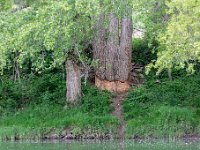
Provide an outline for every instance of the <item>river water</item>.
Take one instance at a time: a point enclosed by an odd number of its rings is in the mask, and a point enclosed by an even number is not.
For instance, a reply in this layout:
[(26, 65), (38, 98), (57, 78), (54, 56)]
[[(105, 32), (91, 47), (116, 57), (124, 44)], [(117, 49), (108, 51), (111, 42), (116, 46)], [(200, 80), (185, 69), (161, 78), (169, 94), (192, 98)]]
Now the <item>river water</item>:
[(164, 141), (156, 142), (141, 142), (127, 141), (123, 142), (115, 141), (85, 141), (83, 142), (79, 141), (70, 141), (66, 142), (1, 142), (0, 145), (0, 150), (200, 150), (200, 142), (168, 142)]

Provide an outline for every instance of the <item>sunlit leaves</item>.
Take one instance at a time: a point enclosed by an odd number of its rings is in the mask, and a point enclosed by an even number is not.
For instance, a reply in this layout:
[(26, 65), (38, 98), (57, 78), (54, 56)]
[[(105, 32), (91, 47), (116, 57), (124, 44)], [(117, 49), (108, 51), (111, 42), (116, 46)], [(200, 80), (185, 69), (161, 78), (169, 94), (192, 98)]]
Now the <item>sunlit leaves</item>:
[(200, 61), (199, 57), (200, 51), (200, 28), (199, 19), (200, 11), (199, 13), (200, 7), (200, 1), (194, 0), (174, 0), (169, 2), (168, 3), (170, 17), (171, 15), (170, 20), (167, 26), (167, 29), (165, 33), (161, 34), (160, 35), (159, 40), (163, 46), (162, 47), (162, 48), (158, 54), (158, 59), (155, 64), (154, 67), (158, 69), (158, 73), (165, 69), (173, 68), (178, 69), (187, 67), (186, 68), (189, 73), (193, 73), (194, 71), (194, 66), (198, 60), (199, 61)]
[(12, 6), (12, 1), (14, 0), (0, 0), (0, 12), (3, 11), (10, 9)]
[[(14, 13), (6, 12), (0, 16), (0, 26), (2, 30), (0, 32), (0, 36), (7, 38), (1, 38), (0, 45), (1, 56), (0, 60), (1, 64), (1, 71), (4, 67), (8, 67), (8, 55), (14, 52), (19, 52), (19, 56), (18, 63), (21, 64), (29, 58), (32, 62), (32, 66), (36, 71), (40, 71), (41, 69), (46, 67), (48, 68), (57, 66), (62, 65), (65, 60), (69, 58), (74, 60), (79, 61), (80, 55), (84, 55), (84, 50), (88, 45), (92, 37), (92, 31), (93, 17), (97, 11), (98, 1), (94, 0), (60, 0), (58, 1), (51, 0), (44, 2), (40, 1), (40, 3), (36, 1), (23, 1), (29, 5), (30, 5), (27, 9), (18, 11)], [(45, 65), (47, 55), (51, 58), (47, 65)]]

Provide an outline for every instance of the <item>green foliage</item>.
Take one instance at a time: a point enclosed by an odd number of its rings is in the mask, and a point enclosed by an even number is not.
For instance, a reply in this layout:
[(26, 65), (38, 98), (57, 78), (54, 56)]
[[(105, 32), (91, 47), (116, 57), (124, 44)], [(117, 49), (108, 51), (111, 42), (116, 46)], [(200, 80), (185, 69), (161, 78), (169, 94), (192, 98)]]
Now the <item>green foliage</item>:
[[(138, 40), (134, 41), (133, 46), (133, 57), (135, 62), (139, 62), (140, 64), (147, 65), (151, 62), (152, 62), (156, 61), (157, 57), (157, 53), (160, 43), (158, 40), (158, 35), (164, 32), (166, 29), (167, 22), (169, 18), (169, 16), (167, 13), (168, 8), (166, 4), (165, 0), (135, 0), (133, 6), (133, 17), (134, 27), (143, 31), (144, 33), (143, 42)], [(147, 69), (152, 66), (148, 65)], [(142, 45), (139, 48), (138, 45)]]
[(155, 64), (151, 64), (150, 63), (149, 68), (155, 67), (154, 68), (158, 69), (157, 74), (159, 74), (162, 70), (175, 68), (176, 69), (181, 69), (186, 68), (188, 73), (194, 73), (194, 65), (196, 65), (199, 60), (199, 53), (200, 49), (199, 36), (200, 35), (199, 20), (200, 13), (199, 12), (200, 6), (200, 2), (196, 0), (187, 1), (187, 0), (181, 1), (183, 0), (175, 0), (167, 3), (169, 9), (168, 13), (170, 14), (170, 19), (167, 26), (166, 32), (160, 34), (159, 39), (162, 45), (161, 46), (158, 54), (158, 58)]
[[(65, 84), (62, 76), (57, 69), (52, 72), (52, 68), (60, 69), (67, 59), (74, 60), (77, 64), (89, 62), (92, 58), (88, 58), (86, 50), (94, 37), (94, 33), (93, 28), (101, 6), (106, 15), (112, 10), (119, 18), (125, 15), (132, 15), (135, 23), (134, 26), (145, 31), (145, 39), (135, 39), (133, 42), (133, 62), (144, 65), (148, 64), (147, 71), (152, 68), (157, 70), (159, 75), (163, 70), (180, 69), (186, 68), (189, 73), (194, 73), (194, 65), (198, 64), (199, 60), (200, 35), (199, 20), (200, 15), (199, 10), (200, 3), (196, 0), (175, 0), (171, 1), (165, 0), (137, 0), (133, 1), (129, 0), (104, 0), (103, 7), (98, 0), (51, 0), (45, 1), (35, 0), (0, 0), (0, 73), (6, 75), (0, 77), (0, 135), (15, 134), (16, 131), (23, 134), (24, 131), (31, 132), (42, 133), (53, 128), (65, 128), (72, 127), (74, 133), (79, 133), (86, 128), (99, 128), (107, 131), (118, 124), (118, 120), (110, 115), (111, 110), (110, 103), (111, 96), (109, 92), (99, 91), (94, 87), (86, 85), (83, 89), (83, 97), (80, 105), (73, 108), (69, 106), (64, 109), (65, 102)], [(136, 90), (130, 92), (124, 104), (124, 113), (127, 124), (127, 132), (131, 135), (180, 136), (187, 134), (199, 133), (200, 125), (199, 119), (200, 113), (200, 93), (199, 95), (200, 81), (198, 75), (187, 77), (182, 77), (172, 82), (164, 81), (160, 83), (156, 84), (150, 81)], [(15, 64), (18, 64), (22, 77), (20, 82), (12, 82), (11, 76), (15, 70)], [(171, 72), (178, 75), (185, 74), (182, 70), (179, 72)], [(13, 12), (14, 7), (19, 8)], [(166, 77), (164, 72), (161, 77)], [(131, 8), (125, 9), (127, 5)], [(20, 5), (27, 6), (21, 8)], [(37, 76), (32, 74), (37, 72)], [(133, 13), (131, 12), (133, 4)], [(108, 16), (104, 19), (108, 20)]]
[(199, 127), (200, 123), (199, 114), (200, 102), (199, 104), (200, 95), (198, 91), (200, 87), (200, 82), (199, 75), (196, 75), (188, 77), (182, 77), (171, 82), (166, 80), (163, 81), (159, 84), (152, 81), (147, 82), (146, 84), (137, 89), (132, 90), (127, 97), (123, 105), (125, 119), (127, 123), (127, 134), (130, 136), (134, 135), (139, 136), (173, 136), (183, 136), (186, 134), (190, 134), (199, 133)]
[(54, 104), (55, 105), (44, 104), (43, 104), (35, 106), (33, 105), (23, 109), (24, 110), (18, 111), (14, 114), (2, 117), (1, 115), (0, 126), (0, 136), (11, 136), (15, 135), (14, 129), (16, 130), (18, 135), (30, 137), (29, 134), (36, 134), (34, 135), (39, 136), (42, 134), (47, 134), (53, 130), (57, 130), (61, 131), (67, 128), (72, 130), (70, 131), (74, 132), (78, 127), (81, 131), (82, 134), (84, 131), (91, 130), (95, 131), (92, 133), (98, 132), (102, 132), (100, 133), (108, 132), (111, 128), (111, 130), (115, 129), (118, 123), (117, 119), (112, 116), (108, 114), (104, 115), (98, 115), (92, 114), (89, 112), (82, 112), (79, 108), (79, 107), (73, 109), (69, 108), (70, 109), (64, 109), (62, 106)]
[(104, 126), (114, 123), (117, 123), (116, 119), (110, 115), (109, 114), (103, 115), (92, 115), (87, 113), (81, 112), (78, 107), (73, 109), (69, 108), (70, 109), (65, 109), (61, 106), (59, 105), (55, 105), (44, 104), (40, 105), (37, 105), (37, 107), (33, 106), (29, 106), (29, 107), (15, 113), (15, 115), (10, 115), (2, 117), (1, 116), (0, 126), (3, 127), (7, 126), (8, 127), (12, 127), (13, 125), (17, 127), (32, 128), (64, 128), (76, 126), (81, 128), (83, 129), (89, 127), (97, 127), (95, 128), (102, 127), (102, 130)]
[[(41, 72), (43, 68), (48, 69), (57, 66), (61, 66), (66, 59), (72, 59), (78, 62), (82, 62), (86, 61), (84, 51), (87, 47), (92, 37), (92, 16), (95, 15), (98, 5), (94, 0), (74, 1), (65, 1), (49, 1), (42, 5), (30, 5), (30, 7), (21, 10), (14, 13), (6, 12), (0, 14), (1, 19), (0, 24), (1, 31), (0, 38), (2, 39), (0, 42), (0, 50), (1, 54), (0, 61), (0, 68), (1, 72), (4, 68), (9, 68), (13, 65), (9, 61), (9, 55), (18, 51), (19, 55), (16, 61), (23, 68), (23, 64), (27, 59), (27, 58), (31, 60), (33, 69), (39, 72)], [(45, 66), (46, 60), (46, 53), (51, 53), (51, 61), (48, 62), (48, 66)]]
[[(136, 63), (143, 65), (145, 65), (149, 64), (152, 60), (156, 59), (156, 50), (153, 49), (148, 46), (148, 41), (144, 39), (137, 38), (133, 40), (133, 44), (132, 59), (133, 62)], [(157, 43), (153, 43), (154, 47), (156, 47)]]
[(15, 110), (24, 108), (27, 105), (31, 103), (36, 104), (44, 103), (53, 104), (59, 104), (64, 105), (65, 103), (65, 83), (61, 75), (57, 74), (42, 74), (44, 75), (38, 77), (33, 75), (30, 75), (21, 79), (21, 82), (15, 82), (15, 84), (12, 80), (4, 78), (1, 79), (0, 92), (0, 103), (1, 113), (6, 112), (6, 113), (15, 111)]
[(26, 136), (33, 133), (38, 136), (43, 132), (48, 132), (54, 129), (62, 130), (68, 128), (72, 129), (75, 132), (77, 128), (81, 130), (82, 133), (85, 130), (94, 130), (93, 134), (97, 131), (102, 132), (107, 132), (116, 128), (118, 124), (118, 120), (110, 114), (110, 94), (107, 92), (99, 91), (94, 87), (87, 85), (83, 90), (82, 105), (78, 106), (70, 107), (64, 107), (65, 101), (65, 84), (59, 74), (45, 74), (42, 76), (30, 76), (26, 78), (21, 80), (21, 83), (14, 83), (4, 79), (0, 87), (1, 92), (0, 97), (0, 131), (1, 129), (0, 136), (13, 135), (16, 128), (18, 134)]
[(10, 9), (11, 7), (12, 0), (0, 0), (0, 12), (3, 11)]
[(144, 29), (145, 33), (145, 37), (149, 44), (149, 48), (150, 47), (154, 46), (152, 45), (160, 32), (161, 32), (166, 29), (165, 28), (167, 19), (167, 15), (166, 13), (167, 7), (165, 3), (165, 0), (135, 0), (133, 6), (133, 15), (134, 25), (136, 28), (140, 28)]
[(91, 112), (92, 114), (103, 115), (109, 114), (111, 111), (110, 107), (111, 103), (111, 98), (109, 93), (105, 91), (100, 91), (96, 88), (94, 87), (86, 86), (85, 88), (84, 86), (83, 93), (82, 104), (81, 108), (82, 107), (83, 112)]

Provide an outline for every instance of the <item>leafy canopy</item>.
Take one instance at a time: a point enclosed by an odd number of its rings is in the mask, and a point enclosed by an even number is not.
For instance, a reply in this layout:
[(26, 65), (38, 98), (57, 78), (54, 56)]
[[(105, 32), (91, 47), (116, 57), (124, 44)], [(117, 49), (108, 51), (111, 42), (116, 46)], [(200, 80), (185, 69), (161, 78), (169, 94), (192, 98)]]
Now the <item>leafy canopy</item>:
[(171, 68), (180, 69), (187, 68), (188, 73), (193, 73), (194, 71), (194, 65), (198, 62), (200, 61), (200, 26), (199, 22), (200, 12), (200, 1), (198, 0), (174, 0), (166, 3), (169, 8), (170, 19), (168, 23), (167, 28), (165, 32), (160, 34), (158, 39), (161, 43), (160, 49), (158, 53), (158, 58), (155, 63), (153, 63), (147, 66), (147, 70), (148, 72), (151, 67), (158, 69), (157, 75), (158, 74), (163, 70), (166, 69), (173, 69)]
[(92, 16), (94, 16), (98, 9), (98, 3), (94, 0), (71, 0), (63, 1), (65, 0), (55, 1), (51, 0), (38, 6), (37, 3), (35, 3), (24, 9), (14, 12), (16, 13), (6, 12), (0, 14), (0, 28), (4, 30), (0, 31), (1, 40), (0, 43), (0, 51), (1, 55), (0, 60), (0, 70), (3, 70), (4, 67), (8, 67), (9, 63), (8, 58), (10, 53), (18, 51), (20, 54), (18, 59), (18, 63), (22, 65), (24, 61), (26, 61), (27, 57), (31, 59), (34, 67), (37, 71), (44, 67), (46, 52), (51, 54), (52, 61), (49, 67), (60, 65), (67, 59), (72, 59), (76, 60), (85, 59), (84, 50), (88, 45), (92, 37)]

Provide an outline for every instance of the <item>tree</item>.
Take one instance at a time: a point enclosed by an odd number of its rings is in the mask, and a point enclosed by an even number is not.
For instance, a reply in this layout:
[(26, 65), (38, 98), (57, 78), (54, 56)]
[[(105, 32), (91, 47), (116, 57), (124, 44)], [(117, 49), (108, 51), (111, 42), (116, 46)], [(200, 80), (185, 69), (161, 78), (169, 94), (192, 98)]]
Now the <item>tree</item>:
[[(18, 57), (19, 63), (22, 64), (28, 56), (32, 62), (32, 66), (36, 71), (40, 73), (45, 66), (45, 53), (51, 53), (52, 61), (49, 63), (48, 68), (51, 68), (65, 64), (67, 73), (67, 80), (66, 84), (68, 88), (67, 89), (66, 97), (70, 103), (76, 103), (76, 101), (81, 95), (81, 88), (80, 75), (79, 64), (85, 61), (84, 48), (85, 50), (90, 42), (92, 36), (91, 31), (92, 21), (90, 16), (94, 15), (95, 6), (98, 6), (94, 0), (84, 0), (78, 1), (72, 0), (64, 1), (52, 1), (47, 2), (40, 6), (34, 4), (30, 7), (23, 11), (16, 12), (15, 14), (9, 14), (9, 16), (17, 16), (17, 19), (11, 22), (12, 27), (10, 31), (4, 31), (10, 36), (3, 41), (2, 40), (0, 45), (5, 45), (0, 49), (3, 51), (10, 49), (12, 50), (17, 49), (20, 53)], [(7, 61), (6, 57), (0, 59), (5, 62)], [(1, 62), (2, 68), (6, 66), (6, 64)], [(17, 29), (13, 28), (18, 24)], [(8, 42), (11, 41), (7, 39), (12, 39), (12, 42)], [(7, 21), (11, 21), (9, 17)], [(11, 44), (13, 42), (16, 44)], [(9, 27), (11, 26), (7, 24)]]
[(199, 52), (200, 54), (200, 42), (199, 38), (200, 34), (199, 21), (200, 11), (199, 13), (200, 5), (200, 1), (194, 0), (189, 1), (185, 0), (175, 0), (173, 1), (169, 1), (167, 4), (169, 8), (170, 19), (167, 26), (166, 31), (159, 36), (159, 40), (161, 43), (160, 49), (158, 53), (158, 58), (155, 63), (151, 63), (151, 64), (147, 66), (147, 72), (151, 67), (158, 69), (157, 74), (158, 74), (165, 69), (169, 70), (174, 68), (176, 69), (180, 69), (187, 68), (188, 73), (193, 73), (195, 64), (200, 61)]
[[(95, 82), (96, 86), (101, 89), (105, 89), (114, 92), (124, 92), (128, 90), (130, 86), (129, 81), (131, 66), (132, 32), (132, 8), (129, 1), (121, 1), (118, 0), (114, 1), (108, 1), (104, 3), (100, 3), (102, 7), (109, 6), (108, 11), (102, 11), (99, 16), (99, 19), (96, 26), (97, 31), (97, 35), (94, 44), (94, 58), (97, 63)], [(105, 25), (107, 22), (108, 26)]]

